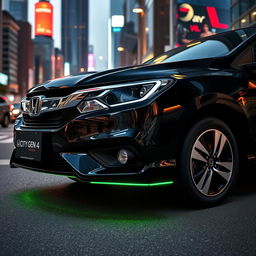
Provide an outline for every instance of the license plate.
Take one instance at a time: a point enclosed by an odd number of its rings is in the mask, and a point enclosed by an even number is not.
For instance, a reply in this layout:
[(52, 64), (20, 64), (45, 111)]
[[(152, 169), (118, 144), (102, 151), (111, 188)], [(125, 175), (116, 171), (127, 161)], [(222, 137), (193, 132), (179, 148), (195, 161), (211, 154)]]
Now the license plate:
[(42, 133), (38, 132), (21, 132), (17, 131), (16, 133), (15, 140), (16, 151), (15, 156), (18, 158), (26, 159), (36, 161), (41, 161), (42, 147)]

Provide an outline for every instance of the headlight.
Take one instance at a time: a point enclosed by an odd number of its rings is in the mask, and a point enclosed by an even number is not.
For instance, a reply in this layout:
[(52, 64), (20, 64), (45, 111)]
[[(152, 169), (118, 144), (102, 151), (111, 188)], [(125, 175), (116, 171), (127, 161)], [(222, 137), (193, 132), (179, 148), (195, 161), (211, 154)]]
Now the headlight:
[(15, 116), (16, 115), (20, 114), (20, 110), (18, 109), (13, 109), (12, 112)]
[(108, 107), (99, 101), (97, 100), (90, 100), (88, 101), (83, 101), (78, 105), (78, 109), (80, 112), (81, 113), (86, 113), (94, 111), (96, 111), (108, 108)]
[(112, 90), (103, 97), (102, 100), (111, 106), (137, 101), (143, 99), (150, 91), (154, 86), (156, 84), (144, 84), (146, 85), (142, 85), (127, 87), (115, 89)]
[(79, 111), (82, 113), (90, 112), (108, 108), (109, 107), (113, 107), (140, 102), (150, 98), (161, 89), (168, 84), (174, 80), (164, 80), (162, 81), (155, 81), (134, 83), (117, 85), (107, 86), (96, 88), (91, 89), (85, 97), (84, 101), (81, 102), (78, 106)]

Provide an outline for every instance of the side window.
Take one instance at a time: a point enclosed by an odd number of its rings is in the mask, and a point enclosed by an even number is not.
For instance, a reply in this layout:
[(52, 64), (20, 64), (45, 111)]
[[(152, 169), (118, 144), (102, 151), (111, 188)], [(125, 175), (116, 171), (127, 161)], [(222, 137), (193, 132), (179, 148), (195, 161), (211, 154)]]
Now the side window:
[[(255, 62), (256, 58), (255, 60), (256, 54), (254, 58), (254, 54), (253, 50), (255, 46), (256, 47), (256, 45), (254, 46), (250, 45), (252, 46), (250, 46), (239, 55), (234, 61), (232, 65), (233, 67), (238, 68), (243, 65), (248, 64)], [(256, 48), (254, 49), (256, 50)]]

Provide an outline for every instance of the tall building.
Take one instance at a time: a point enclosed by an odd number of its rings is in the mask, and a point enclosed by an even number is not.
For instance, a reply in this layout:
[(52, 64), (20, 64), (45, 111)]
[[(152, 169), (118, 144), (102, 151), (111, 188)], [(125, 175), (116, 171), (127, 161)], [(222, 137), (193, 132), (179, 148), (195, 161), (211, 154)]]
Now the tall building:
[(138, 20), (137, 16), (133, 11), (133, 9), (136, 4), (136, 0), (125, 0), (123, 8), (124, 10), (125, 23), (121, 35), (120, 43), (121, 47), (123, 47), (124, 51), (120, 52), (120, 62), (121, 66), (127, 66), (132, 65), (137, 63), (138, 41)]
[(2, 15), (3, 17), (2, 12), (2, 0), (0, 0), (0, 72), (2, 72), (2, 27), (3, 22)]
[(53, 7), (51, 3), (47, 0), (41, 0), (35, 4), (35, 39), (33, 40), (34, 52), (34, 83), (37, 84), (41, 83), (54, 78), (55, 76), (54, 53), (54, 43), (52, 38), (53, 32)]
[(88, 6), (89, 8), (88, 0), (62, 0), (62, 50), (64, 55), (65, 61), (70, 64), (70, 74), (78, 73), (82, 71), (87, 71), (88, 67), (88, 39), (89, 23), (89, 19)]
[(59, 48), (55, 48), (54, 50), (55, 56), (54, 56), (55, 58), (54, 63), (55, 67), (54, 69), (55, 71), (54, 78), (59, 78), (64, 76), (64, 57), (62, 52)]
[(18, 21), (18, 24), (20, 28), (18, 35), (18, 45), (19, 49), (18, 54), (18, 74), (19, 94), (22, 98), (23, 97), (28, 89), (30, 89), (33, 85), (33, 46), (31, 36), (31, 24), (25, 21)]
[(231, 0), (231, 17), (232, 29), (234, 29), (246, 27), (251, 26), (256, 24), (256, 0)]
[(125, 0), (111, 0), (111, 25), (112, 29), (111, 33), (112, 49), (112, 66), (115, 68), (121, 66), (120, 58), (123, 52), (123, 48), (121, 45), (121, 37), (123, 29), (124, 24), (124, 10), (123, 8)]
[(28, 0), (4, 0), (4, 9), (6, 10), (17, 20), (27, 21), (28, 19)]
[(6, 74), (2, 73), (3, 55), (3, 40), (2, 42), (3, 36), (3, 19), (2, 4), (2, 0), (0, 0), (0, 94), (2, 94), (6, 93), (6, 91), (8, 83), (8, 76)]
[(17, 22), (7, 11), (3, 11), (3, 73), (7, 74), (9, 78), (9, 81), (7, 91), (10, 94), (16, 94), (19, 92), (18, 79), (18, 33), (20, 28)]
[(40, 35), (35, 37), (33, 41), (34, 61), (34, 82), (35, 84), (39, 84), (52, 79), (54, 78), (54, 46), (53, 39), (49, 37)]

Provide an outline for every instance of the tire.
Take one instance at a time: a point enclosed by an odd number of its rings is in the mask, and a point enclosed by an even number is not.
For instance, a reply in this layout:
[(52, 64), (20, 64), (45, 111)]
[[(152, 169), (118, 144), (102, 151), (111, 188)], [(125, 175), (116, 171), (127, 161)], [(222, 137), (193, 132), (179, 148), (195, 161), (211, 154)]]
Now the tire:
[(10, 120), (9, 116), (7, 115), (5, 115), (3, 119), (2, 126), (2, 127), (7, 128), (9, 126)]
[(182, 185), (186, 193), (186, 196), (203, 206), (211, 206), (221, 202), (226, 197), (233, 187), (237, 178), (239, 163), (239, 154), (236, 140), (232, 132), (224, 122), (216, 118), (206, 118), (199, 121), (189, 130), (182, 147), (180, 158), (180, 175)]

